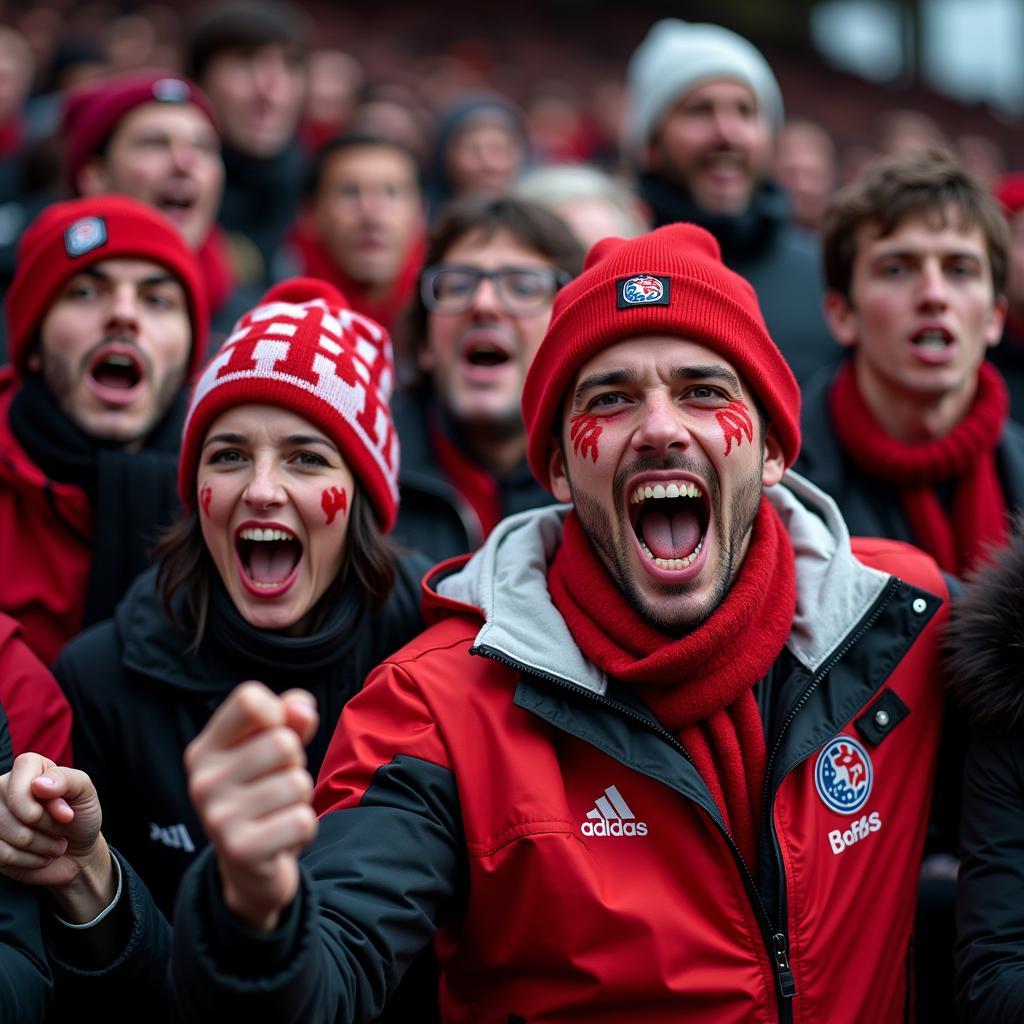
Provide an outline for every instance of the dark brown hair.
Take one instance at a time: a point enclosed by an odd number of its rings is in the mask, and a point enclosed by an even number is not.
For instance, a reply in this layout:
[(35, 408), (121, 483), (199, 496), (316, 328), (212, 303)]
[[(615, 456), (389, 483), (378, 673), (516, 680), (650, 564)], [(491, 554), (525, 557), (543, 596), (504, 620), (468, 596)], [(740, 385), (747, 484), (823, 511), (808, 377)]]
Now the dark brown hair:
[[(487, 242), (499, 231), (507, 231), (521, 244), (573, 277), (581, 272), (585, 253), (582, 246), (563, 219), (548, 209), (534, 202), (508, 197), (492, 198), (472, 196), (456, 200), (446, 206), (430, 232), (424, 263), (425, 268), (443, 261), (448, 251), (465, 236), (474, 232), (481, 232), (483, 241)], [(426, 340), (428, 312), (418, 290), (411, 301), (398, 342), (402, 364), (402, 379), (415, 386), (424, 384), (416, 368), (416, 351)]]
[[(161, 594), (165, 611), (172, 624), (192, 633), (191, 652), (201, 646), (207, 623), (212, 585), (217, 576), (217, 570), (202, 535), (197, 509), (194, 505), (184, 511), (158, 542), (152, 555), (158, 566), (157, 587)], [(387, 600), (395, 581), (395, 550), (379, 529), (369, 500), (356, 481), (350, 510), (344, 560), (340, 571), (317, 602), (313, 619), (313, 632), (319, 628), (331, 606), (346, 588), (355, 587), (366, 593), (376, 611)], [(184, 594), (184, 616), (174, 606), (174, 598), (180, 589)]]
[(946, 226), (950, 206), (955, 207), (959, 215), (959, 227), (966, 231), (979, 225), (984, 236), (995, 294), (1001, 294), (1005, 290), (1008, 268), (1009, 232), (996, 200), (947, 152), (936, 148), (885, 156), (869, 164), (859, 180), (836, 193), (829, 203), (822, 221), (822, 250), (827, 288), (849, 297), (860, 226), (867, 224), (877, 225), (878, 237), (886, 238), (909, 217), (924, 217), (938, 228)]

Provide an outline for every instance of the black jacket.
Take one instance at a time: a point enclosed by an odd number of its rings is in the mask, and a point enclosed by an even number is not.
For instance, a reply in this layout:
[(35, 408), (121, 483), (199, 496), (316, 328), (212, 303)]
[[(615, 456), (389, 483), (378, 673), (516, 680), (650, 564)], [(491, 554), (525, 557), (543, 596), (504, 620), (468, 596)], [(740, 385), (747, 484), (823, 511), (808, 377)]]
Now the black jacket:
[(694, 222), (715, 235), (725, 264), (750, 282), (756, 293), (768, 330), (802, 385), (824, 367), (838, 364), (842, 350), (829, 334), (822, 311), (823, 280), (817, 244), (813, 237), (791, 225), (789, 199), (779, 186), (768, 180), (760, 185), (748, 209), (739, 215), (711, 214), (697, 206), (689, 196), (650, 174), (641, 176), (638, 190), (651, 209), (655, 227), (681, 221)]
[(963, 1021), (983, 1024), (1021, 1020), (1024, 1004), (1024, 614), (1024, 535), (1017, 535), (999, 563), (970, 582), (967, 596), (955, 603), (950, 630), (950, 684), (961, 709), (976, 728), (968, 753), (964, 782), (961, 836), (961, 864), (958, 878), (956, 967), (957, 1000)]
[[(479, 519), (473, 509), (444, 475), (431, 444), (428, 416), (432, 400), (423, 391), (401, 392), (392, 400), (392, 412), (401, 447), (399, 479), (400, 499), (398, 519), (391, 538), (400, 545), (423, 552), (432, 561), (437, 562), (478, 549), (484, 539)], [(525, 462), (511, 474), (499, 481), (503, 516), (553, 503), (554, 498), (536, 481)]]
[[(37, 891), (0, 876), (0, 1021), (27, 1024), (43, 1020), (52, 989), (51, 973), (44, 950), (37, 896)], [(13, 755), (8, 719), (0, 706), (0, 774), (10, 772)]]
[[(917, 544), (902, 508), (898, 491), (886, 482), (867, 475), (843, 451), (833, 427), (828, 408), (828, 391), (833, 378), (828, 372), (817, 376), (805, 390), (801, 418), (802, 448), (794, 468), (835, 499), (852, 535), (884, 537)], [(1012, 420), (1007, 425), (996, 451), (997, 470), (1008, 508), (1013, 512), (1024, 511), (1024, 427)]]
[(197, 653), (188, 652), (189, 637), (168, 620), (155, 587), (155, 568), (139, 577), (112, 619), (85, 632), (65, 647), (53, 669), (73, 708), (75, 763), (93, 778), (104, 810), (104, 836), (132, 863), (151, 890), (161, 910), (170, 915), (180, 877), (207, 843), (188, 796), (182, 761), (183, 752), (232, 689), (243, 680), (259, 679), (278, 692), (300, 685), (316, 696), (321, 723), (307, 750), (309, 770), (315, 777), (343, 705), (362, 685), (367, 672), (420, 631), (419, 582), (428, 565), (417, 556), (400, 559), (395, 589), (381, 612), (375, 615), (361, 603), (334, 609), (323, 630), (314, 637), (286, 638), (247, 627), (222, 590), (215, 596), (204, 642)]

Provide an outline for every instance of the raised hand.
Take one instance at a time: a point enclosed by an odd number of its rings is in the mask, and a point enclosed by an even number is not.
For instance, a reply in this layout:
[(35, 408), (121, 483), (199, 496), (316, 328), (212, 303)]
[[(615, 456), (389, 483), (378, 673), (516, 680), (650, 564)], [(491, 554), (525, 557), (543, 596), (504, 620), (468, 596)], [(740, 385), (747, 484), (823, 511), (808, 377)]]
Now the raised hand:
[(215, 850), (227, 907), (251, 926), (270, 931), (276, 926), (281, 911), (293, 901), (298, 887), (298, 855), (316, 834), (316, 818), (311, 805), (313, 781), (306, 769), (305, 746), (314, 735), (318, 718), (312, 695), (295, 689), (278, 696), (261, 683), (247, 682), (235, 689), (184, 753), (190, 795)]
[(82, 771), (56, 765), (52, 760), (35, 753), (24, 753), (16, 759), (11, 771), (0, 778), (0, 872), (16, 882), (48, 887), (63, 908), (78, 920), (90, 920), (113, 897), (114, 881), (109, 851), (101, 832), (102, 814), (96, 791), (89, 776)]

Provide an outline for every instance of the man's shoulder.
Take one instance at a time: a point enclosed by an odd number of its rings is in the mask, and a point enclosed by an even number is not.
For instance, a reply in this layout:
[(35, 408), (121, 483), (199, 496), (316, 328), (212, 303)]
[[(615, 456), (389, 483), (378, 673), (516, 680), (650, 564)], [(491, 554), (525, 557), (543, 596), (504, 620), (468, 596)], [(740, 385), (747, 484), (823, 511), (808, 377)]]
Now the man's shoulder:
[(944, 575), (932, 556), (911, 544), (903, 541), (879, 537), (856, 536), (851, 538), (851, 547), (854, 557), (863, 564), (889, 573), (907, 582), (945, 598), (949, 594)]

